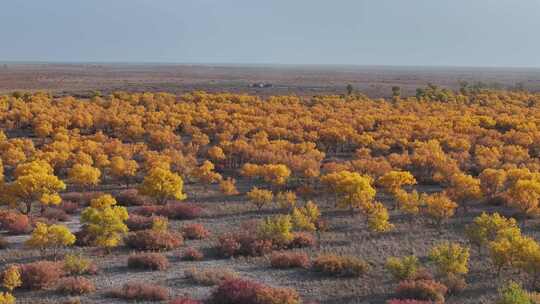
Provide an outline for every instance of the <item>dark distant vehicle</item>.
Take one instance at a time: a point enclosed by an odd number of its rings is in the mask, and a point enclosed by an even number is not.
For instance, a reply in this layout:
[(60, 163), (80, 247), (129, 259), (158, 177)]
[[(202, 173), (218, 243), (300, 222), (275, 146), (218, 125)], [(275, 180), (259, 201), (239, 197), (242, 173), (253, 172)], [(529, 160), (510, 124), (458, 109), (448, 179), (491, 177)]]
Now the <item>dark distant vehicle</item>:
[(254, 83), (250, 84), (250, 87), (253, 88), (269, 88), (273, 87), (273, 84), (269, 83), (261, 82), (256, 82), (258, 83)]

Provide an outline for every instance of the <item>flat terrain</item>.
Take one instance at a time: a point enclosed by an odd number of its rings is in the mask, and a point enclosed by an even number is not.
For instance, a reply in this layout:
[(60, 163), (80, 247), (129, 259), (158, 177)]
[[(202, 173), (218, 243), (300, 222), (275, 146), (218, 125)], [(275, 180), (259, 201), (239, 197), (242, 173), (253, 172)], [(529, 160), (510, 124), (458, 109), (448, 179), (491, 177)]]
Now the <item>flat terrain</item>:
[[(172, 296), (189, 296), (201, 299), (206, 299), (214, 288), (194, 283), (185, 278), (185, 271), (195, 267), (199, 269), (218, 268), (233, 270), (245, 278), (249, 278), (275, 286), (284, 286), (296, 289), (304, 300), (314, 300), (322, 304), (372, 304), (383, 303), (392, 297), (397, 284), (384, 268), (386, 257), (415, 254), (425, 261), (430, 248), (444, 240), (467, 243), (463, 230), (466, 224), (482, 212), (500, 212), (511, 216), (505, 208), (480, 205), (473, 207), (468, 214), (454, 217), (439, 230), (425, 220), (418, 218), (413, 219), (396, 211), (391, 213), (396, 230), (385, 234), (374, 234), (369, 232), (364, 221), (360, 216), (352, 217), (348, 211), (334, 208), (325, 196), (315, 201), (324, 209), (323, 216), (328, 221), (330, 229), (321, 235), (320, 248), (306, 248), (298, 250), (308, 253), (312, 257), (325, 253), (352, 255), (362, 257), (371, 264), (370, 273), (359, 278), (337, 278), (321, 276), (309, 270), (297, 269), (274, 269), (270, 267), (269, 257), (241, 257), (229, 259), (219, 257), (213, 248), (220, 234), (235, 231), (243, 222), (277, 214), (282, 211), (275, 206), (269, 206), (258, 212), (246, 199), (244, 195), (225, 197), (214, 187), (207, 190), (196, 184), (187, 184), (186, 193), (191, 196), (186, 202), (204, 207), (208, 215), (198, 219), (186, 221), (171, 221), (171, 230), (179, 231), (182, 226), (189, 223), (201, 223), (211, 231), (212, 235), (208, 240), (188, 240), (180, 249), (164, 252), (172, 266), (165, 271), (128, 270), (127, 261), (129, 254), (135, 252), (125, 248), (117, 248), (110, 254), (104, 255), (95, 248), (82, 248), (74, 249), (94, 258), (99, 268), (99, 275), (87, 277), (95, 281), (98, 292), (82, 297), (84, 303), (129, 303), (124, 300), (109, 298), (105, 294), (112, 289), (133, 281), (150, 282), (169, 288)], [(467, 289), (458, 295), (447, 297), (446, 304), (482, 304), (493, 303), (499, 285), (505, 277), (497, 278), (495, 272), (485, 270), (490, 268), (488, 257), (474, 252), (471, 258)], [(22, 249), (24, 236), (7, 237), (12, 244), (9, 249), (0, 251), (0, 260), (9, 264), (33, 261), (41, 257), (38, 250)], [(51, 290), (29, 292), (22, 290), (15, 292), (18, 303), (31, 304), (40, 303), (45, 304), (60, 303), (70, 298)], [(181, 261), (180, 257), (187, 247), (197, 248), (206, 254), (202, 262)], [(527, 222), (526, 234), (537, 236), (538, 231), (532, 228), (538, 225), (537, 220)], [(238, 187), (241, 192), (248, 191), (254, 184), (245, 180), (239, 180)], [(438, 186), (420, 186), (417, 190), (429, 193), (440, 190)], [(379, 200), (392, 204), (390, 198), (384, 195), (378, 195)], [(78, 216), (74, 216), (67, 224), (73, 228), (70, 224)], [(107, 186), (104, 191), (111, 189)]]
[[(116, 90), (135, 92), (141, 91), (180, 93), (201, 90), (209, 92), (221, 92), (246, 93), (264, 96), (290, 94), (305, 96), (328, 94), (343, 94), (347, 84), (351, 84), (357, 90), (371, 97), (389, 97), (393, 86), (401, 86), (403, 95), (414, 95), (417, 88), (433, 83), (443, 87), (457, 89), (461, 80), (469, 83), (482, 82), (491, 87), (500, 88), (512, 88), (519, 84), (531, 91), (540, 91), (540, 69), (456, 68), (441, 68), (334, 66), (247, 65), (241, 66), (221, 65), (119, 64), (24, 64), (6, 63), (0, 65), (0, 93), (16, 91), (32, 91), (41, 90), (50, 91), (58, 95), (67, 95), (86, 96), (97, 90), (105, 94)], [(256, 88), (251, 85), (261, 83), (272, 84), (267, 88)]]

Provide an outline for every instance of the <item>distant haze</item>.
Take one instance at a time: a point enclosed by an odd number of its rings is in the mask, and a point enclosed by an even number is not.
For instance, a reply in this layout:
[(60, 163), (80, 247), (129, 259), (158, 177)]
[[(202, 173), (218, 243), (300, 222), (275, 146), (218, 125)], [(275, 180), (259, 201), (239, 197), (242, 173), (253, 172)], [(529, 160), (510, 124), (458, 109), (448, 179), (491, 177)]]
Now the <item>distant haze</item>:
[(128, 62), (270, 64), (341, 64), (364, 65), (443, 66), (525, 67), (540, 67), (540, 0), (343, 0), (339, 1), (313, 0), (96, 0), (87, 1), (67, 0), (2, 0), (0, 11), (0, 61), (89, 62)]

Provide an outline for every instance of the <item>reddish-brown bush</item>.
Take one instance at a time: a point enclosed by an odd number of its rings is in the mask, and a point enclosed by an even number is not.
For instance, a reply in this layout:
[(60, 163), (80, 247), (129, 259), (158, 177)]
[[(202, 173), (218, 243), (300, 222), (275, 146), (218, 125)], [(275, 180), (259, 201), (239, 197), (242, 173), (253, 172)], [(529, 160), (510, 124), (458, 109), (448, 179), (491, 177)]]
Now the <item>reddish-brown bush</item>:
[(450, 274), (449, 275), (445, 277), (442, 281), (447, 288), (449, 294), (457, 294), (463, 291), (467, 286), (466, 280), (462, 277), (458, 275)]
[(207, 238), (210, 234), (210, 233), (202, 224), (194, 223), (195, 224), (191, 224), (185, 225), (182, 229), (182, 233), (185, 239), (203, 239)]
[(30, 232), (32, 228), (31, 223), (29, 217), (25, 215), (18, 212), (10, 211), (2, 211), (0, 214), (0, 224), (3, 229), (7, 230), (9, 234), (17, 235), (18, 234), (24, 234)]
[(23, 288), (35, 290), (38, 289), (43, 289), (51, 286), (57, 283), (64, 273), (63, 270), (62, 264), (54, 262), (46, 261), (39, 261), (35, 262), (21, 265), (20, 270), (22, 285)]
[(125, 190), (119, 191), (120, 192), (114, 194), (114, 196), (118, 204), (122, 206), (141, 206), (146, 204), (150, 202), (149, 198), (145, 196), (140, 195), (136, 189), (127, 189), (129, 190)]
[(433, 275), (428, 269), (424, 268), (419, 268), (412, 279), (415, 280), (434, 280), (434, 276)]
[(73, 295), (80, 295), (95, 292), (96, 288), (93, 282), (83, 277), (71, 277), (60, 280), (56, 291), (66, 294)]
[(50, 221), (56, 222), (58, 221), (63, 222), (67, 221), (71, 218), (70, 217), (66, 212), (61, 209), (57, 208), (48, 208), (43, 212), (42, 216)]
[(4, 249), (8, 248), (9, 244), (7, 240), (4, 237), (0, 236), (0, 250), (3, 249)]
[(284, 304), (300, 304), (300, 299), (298, 294), (295, 290), (287, 288), (276, 288), (268, 286), (264, 286), (256, 291), (256, 303), (265, 304), (273, 304), (277, 303)]
[(215, 289), (210, 298), (210, 302), (214, 304), (272, 304), (276, 303), (285, 304), (296, 304), (300, 303), (299, 297), (296, 291), (285, 288), (275, 288), (251, 281), (240, 279), (225, 280)]
[(202, 252), (195, 248), (189, 247), (184, 252), (182, 256), (182, 260), (189, 261), (199, 261), (203, 260), (204, 256)]
[(134, 214), (130, 214), (128, 220), (124, 221), (130, 231), (136, 231), (150, 229), (152, 228), (154, 219), (157, 217), (153, 216), (145, 216)]
[(82, 303), (79, 297), (71, 297), (66, 300), (61, 303), (63, 304), (80, 304)]
[(147, 230), (142, 230), (135, 232), (131, 233), (125, 238), (125, 242), (127, 246), (134, 249), (143, 250), (150, 250), (154, 251), (165, 250), (171, 250), (180, 247), (183, 243), (183, 239), (180, 234), (167, 231)]
[(397, 297), (400, 299), (411, 299), (427, 301), (444, 302), (444, 298), (447, 292), (447, 287), (440, 283), (433, 280), (408, 280), (400, 282), (400, 283), (396, 291)]
[(238, 232), (234, 233), (228, 233), (221, 235), (218, 239), (217, 250), (221, 255), (226, 257), (239, 256), (261, 256), (272, 252), (274, 247), (271, 240), (260, 240), (253, 234)]
[(133, 214), (135, 214), (143, 216), (152, 216), (157, 215), (162, 213), (163, 207), (164, 206), (154, 205), (146, 205), (139, 207), (132, 211)]
[(192, 281), (192, 282), (206, 286), (212, 286), (217, 285), (224, 281), (238, 278), (239, 274), (229, 269), (225, 268), (204, 268), (202, 269), (198, 267), (189, 269), (185, 272), (186, 278)]
[(169, 302), (169, 304), (203, 304), (203, 302), (201, 301), (195, 300), (188, 298), (178, 298)]
[(274, 268), (278, 268), (282, 269), (287, 268), (308, 268), (310, 264), (309, 258), (307, 254), (302, 252), (274, 252), (271, 257), (271, 266)]
[(166, 301), (169, 297), (169, 292), (166, 288), (156, 285), (149, 284), (143, 283), (132, 282), (124, 284), (121, 288), (113, 290), (109, 293), (110, 297), (119, 298), (127, 300), (152, 301)]
[(352, 256), (340, 256), (330, 254), (317, 257), (313, 262), (313, 269), (318, 272), (322, 273), (326, 275), (337, 276), (353, 277), (362, 275), (369, 269), (369, 265), (363, 260)]
[(128, 261), (128, 268), (135, 269), (163, 270), (167, 269), (170, 265), (167, 257), (161, 254), (157, 253), (138, 253), (129, 256)]
[(433, 302), (431, 301), (425, 301), (410, 299), (393, 299), (386, 302), (388, 304), (433, 304)]
[(71, 193), (66, 193), (62, 194), (62, 198), (63, 200), (75, 202), (79, 206), (88, 206), (91, 200), (100, 196), (104, 194), (101, 192), (69, 192)]
[(316, 242), (315, 238), (312, 234), (301, 232), (297, 232), (299, 233), (295, 233), (292, 241), (289, 246), (289, 247), (294, 248), (304, 248), (311, 247), (315, 246)]
[(189, 220), (198, 218), (202, 215), (204, 210), (201, 207), (181, 202), (173, 202), (166, 205), (159, 211), (159, 215), (165, 216), (170, 219), (181, 220)]
[(216, 247), (219, 254), (225, 257), (231, 257), (236, 255), (240, 252), (241, 246), (241, 245), (238, 239), (235, 234), (229, 233), (227, 233), (222, 235), (218, 238), (218, 242)]
[(79, 208), (79, 205), (71, 201), (64, 200), (58, 207), (66, 213), (71, 215), (76, 214)]

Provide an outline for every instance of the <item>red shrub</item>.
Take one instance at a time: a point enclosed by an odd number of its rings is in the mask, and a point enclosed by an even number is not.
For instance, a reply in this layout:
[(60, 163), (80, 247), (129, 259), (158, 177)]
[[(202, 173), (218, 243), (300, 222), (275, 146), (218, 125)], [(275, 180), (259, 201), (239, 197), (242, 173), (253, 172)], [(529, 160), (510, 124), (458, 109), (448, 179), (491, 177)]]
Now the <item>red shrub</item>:
[(203, 214), (203, 210), (201, 207), (190, 204), (179, 202), (174, 202), (166, 205), (159, 211), (159, 215), (165, 216), (170, 219), (181, 220), (189, 220), (194, 219), (199, 217)]
[(163, 270), (167, 269), (170, 265), (168, 259), (164, 255), (157, 253), (140, 253), (129, 256), (128, 261), (128, 268), (135, 269)]
[(233, 279), (231, 280), (227, 280), (221, 283), (213, 292), (211, 296), (211, 303), (216, 304), (255, 304), (257, 299), (257, 295), (256, 290), (262, 288), (261, 284), (246, 280), (240, 279)]
[(6, 249), (9, 245), (8, 241), (4, 238), (5, 237), (0, 236), (0, 250), (2, 249)]
[(63, 222), (68, 221), (70, 218), (68, 214), (64, 211), (62, 209), (56, 208), (48, 208), (43, 212), (42, 217), (43, 217), (51, 221), (56, 222), (58, 221)]
[(282, 269), (287, 268), (308, 268), (310, 262), (309, 258), (307, 254), (302, 252), (274, 252), (271, 257), (271, 266), (274, 268), (278, 268)]
[(225, 257), (231, 257), (237, 255), (240, 251), (241, 247), (240, 243), (235, 235), (230, 233), (226, 233), (226, 234), (221, 235), (218, 240), (217, 249), (220, 255), (224, 256)]
[(285, 288), (275, 288), (251, 281), (240, 279), (232, 279), (223, 282), (215, 289), (210, 298), (210, 302), (214, 304), (272, 304), (276, 303), (283, 304), (296, 304), (300, 303), (299, 297), (296, 291)]
[(316, 242), (316, 241), (312, 234), (300, 232), (294, 234), (294, 237), (292, 241), (289, 246), (291, 248), (304, 248), (311, 247), (315, 246)]
[(126, 224), (130, 231), (134, 231), (150, 229), (152, 228), (153, 222), (156, 217), (152, 216), (143, 216), (134, 214), (130, 214), (128, 220), (126, 220), (125, 224)]
[(317, 257), (313, 262), (313, 269), (326, 275), (335, 276), (355, 277), (359, 276), (363, 274), (369, 269), (369, 265), (365, 261), (355, 257), (351, 256), (340, 256), (330, 254)]
[(135, 209), (132, 213), (135, 214), (143, 216), (152, 216), (157, 215), (163, 213), (163, 206), (155, 205), (145, 205)]
[(76, 203), (80, 206), (88, 206), (91, 200), (100, 196), (104, 194), (101, 192), (69, 192), (71, 193), (66, 193), (62, 194), (62, 199), (64, 200), (71, 201)]
[(447, 287), (440, 283), (433, 280), (409, 280), (405, 281), (401, 281), (397, 289), (396, 293), (399, 299), (414, 299), (419, 300), (440, 302), (444, 302), (444, 297), (447, 292)]
[(394, 299), (387, 301), (387, 304), (433, 304), (433, 302), (429, 301), (425, 301), (410, 299)]
[(155, 251), (164, 250), (171, 250), (180, 247), (183, 243), (183, 237), (179, 234), (167, 231), (145, 230), (135, 232), (131, 233), (125, 238), (125, 242), (127, 246), (134, 249), (143, 250), (151, 250)]
[(6, 230), (11, 234), (23, 234), (28, 233), (32, 229), (29, 217), (25, 215), (18, 212), (8, 211), (2, 211), (0, 214), (0, 223), (2, 228)]
[(218, 239), (217, 249), (220, 254), (225, 257), (240, 256), (261, 256), (270, 253), (273, 249), (272, 241), (268, 240), (258, 240), (255, 235), (247, 233), (237, 232), (235, 233), (228, 233), (221, 235)]
[(300, 304), (300, 299), (298, 294), (295, 290), (287, 288), (275, 288), (268, 286), (264, 286), (256, 291), (256, 303), (265, 304), (273, 304), (277, 303), (284, 304)]
[(188, 298), (178, 298), (169, 302), (169, 304), (203, 304), (203, 302), (196, 300), (195, 300)]
[(166, 288), (159, 286), (150, 284), (142, 283), (137, 283), (132, 282), (124, 284), (122, 288), (116, 289), (110, 292), (110, 296), (115, 298), (119, 298), (127, 300), (152, 301), (163, 301), (167, 300), (169, 296), (169, 292)]
[(195, 248), (190, 247), (186, 249), (182, 257), (182, 260), (189, 261), (199, 261), (203, 260), (204, 256), (199, 250)]
[(195, 224), (191, 224), (185, 225), (182, 229), (182, 231), (184, 238), (192, 240), (193, 239), (203, 239), (207, 238), (210, 234), (209, 232), (202, 224), (194, 223)]
[(79, 205), (71, 201), (65, 201), (65, 200), (57, 207), (59, 208), (65, 212), (65, 213), (73, 215), (73, 214), (77, 213), (78, 209), (79, 209)]
[(146, 196), (139, 195), (138, 191), (135, 189), (127, 189), (129, 190), (124, 190), (114, 194), (114, 196), (117, 201), (119, 205), (126, 206), (140, 206), (144, 205), (150, 201)]
[(56, 290), (62, 293), (72, 295), (80, 295), (95, 292), (96, 288), (93, 282), (83, 277), (68, 277), (70, 278), (61, 279)]
[(43, 289), (51, 286), (57, 283), (60, 278), (64, 274), (62, 265), (59, 263), (47, 261), (40, 261), (21, 265), (20, 270), (21, 273), (22, 287), (28, 289)]

